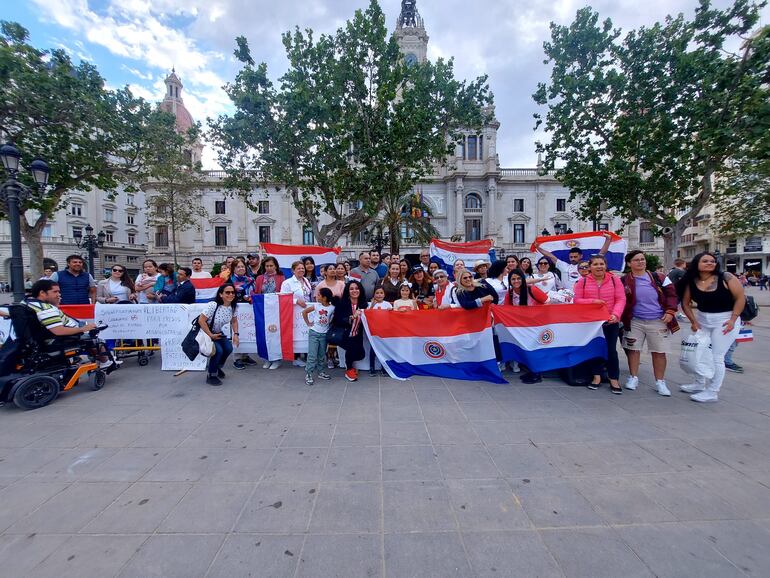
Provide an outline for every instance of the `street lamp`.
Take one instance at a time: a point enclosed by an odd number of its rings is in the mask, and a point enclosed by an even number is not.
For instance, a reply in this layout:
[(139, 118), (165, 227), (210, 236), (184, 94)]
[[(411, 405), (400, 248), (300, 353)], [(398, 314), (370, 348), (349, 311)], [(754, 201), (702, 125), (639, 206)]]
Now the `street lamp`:
[[(24, 286), (23, 265), (20, 224), (20, 205), (30, 194), (30, 188), (24, 185), (17, 180), (20, 164), (21, 153), (11, 142), (0, 147), (0, 155), (7, 177), (0, 187), (0, 203), (9, 220), (11, 239), (11, 280), (14, 302), (21, 301), (24, 297)], [(29, 170), (39, 190), (43, 191), (47, 184), (50, 170), (46, 162), (40, 159), (34, 159), (30, 165)]]
[(541, 233), (541, 236), (550, 236), (550, 232), (546, 229), (548, 228), (544, 228)]
[(382, 225), (378, 224), (372, 229), (367, 229), (364, 234), (367, 244), (371, 244), (374, 249), (375, 249), (381, 254), (383, 246), (389, 243), (390, 239), (388, 232), (383, 232)]
[(94, 257), (98, 256), (96, 249), (103, 246), (106, 238), (104, 231), (100, 231), (97, 236), (93, 234), (94, 229), (89, 223), (85, 228), (86, 235), (84, 237), (80, 229), (76, 229), (73, 234), (77, 247), (86, 250), (88, 254), (88, 260), (89, 274), (94, 275)]

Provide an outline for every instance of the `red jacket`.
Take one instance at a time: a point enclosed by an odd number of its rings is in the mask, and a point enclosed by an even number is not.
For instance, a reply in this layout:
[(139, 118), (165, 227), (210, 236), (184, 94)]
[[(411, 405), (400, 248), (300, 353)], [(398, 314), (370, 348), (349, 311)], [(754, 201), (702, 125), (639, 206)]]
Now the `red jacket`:
[[(263, 275), (258, 276), (255, 280), (253, 289), (252, 294), (262, 294), (262, 288), (263, 290), (265, 276)], [(286, 277), (280, 272), (278, 272), (275, 277), (276, 285), (275, 292), (278, 293), (280, 292), (282, 284)]]
[[(664, 275), (647, 271), (649, 277), (658, 294), (658, 301), (664, 312), (672, 315), (672, 321), (668, 323), (669, 330), (673, 333), (679, 330), (676, 314), (678, 305), (678, 300), (674, 283), (670, 283), (666, 286), (662, 286), (667, 277)], [(626, 304), (621, 320), (626, 330), (630, 330), (630, 325), (633, 308), (636, 303), (635, 284), (635, 277), (630, 273), (622, 277), (622, 282), (625, 288), (625, 292), (627, 297)], [(653, 276), (654, 274), (657, 279), (657, 283)]]
[(604, 301), (609, 312), (614, 315), (620, 320), (626, 304), (626, 296), (623, 284), (615, 275), (607, 270), (605, 278), (600, 287), (592, 275), (586, 276), (576, 282), (573, 289), (574, 293), (574, 303), (579, 304), (593, 303), (595, 300), (600, 299)]

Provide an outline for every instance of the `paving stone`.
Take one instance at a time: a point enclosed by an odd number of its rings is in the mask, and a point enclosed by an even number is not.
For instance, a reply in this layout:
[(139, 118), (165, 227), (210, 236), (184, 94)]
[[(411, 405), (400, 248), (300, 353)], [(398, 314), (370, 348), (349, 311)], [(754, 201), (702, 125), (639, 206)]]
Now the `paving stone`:
[(201, 448), (174, 448), (169, 451), (162, 460), (149, 470), (140, 480), (145, 481), (198, 481), (207, 473), (213, 461), (217, 455), (222, 455), (222, 450)]
[(380, 410), (381, 418), (383, 422), (423, 421), (423, 416), (419, 406), (416, 402), (412, 404), (400, 403), (394, 403), (390, 404), (382, 403)]
[(299, 423), (291, 427), (282, 440), (281, 448), (305, 448), (316, 447), (327, 448), (330, 444), (334, 430), (334, 425), (327, 422), (322, 424), (303, 423)]
[(383, 487), (384, 521), (385, 532), (390, 533), (404, 532), (456, 530), (457, 526), (450, 502), (448, 488), (441, 482), (384, 482)]
[(220, 535), (205, 535), (185, 534), (183, 535), (153, 535), (144, 542), (138, 551), (129, 561), (118, 576), (122, 578), (153, 578), (157, 577), (168, 578), (188, 578), (203, 577), (212, 560), (222, 544), (224, 536)]
[(37, 470), (60, 457), (62, 453), (61, 449), (47, 448), (8, 448), (0, 451), (0, 480), (5, 479), (10, 479), (15, 480)]
[(528, 480), (514, 480), (510, 482), (512, 488), (530, 519), (538, 528), (553, 527), (603, 525), (604, 521), (596, 512), (591, 505), (569, 481), (552, 478), (535, 479)]
[(0, 531), (3, 531), (15, 522), (21, 519), (57, 494), (69, 487), (68, 483), (55, 482), (53, 483), (22, 480), (3, 489), (0, 493), (0, 502), (2, 506), (0, 510)]
[(306, 532), (319, 487), (317, 483), (289, 483), (261, 482), (256, 489), (244, 508), (242, 513), (235, 526), (235, 532)]
[(373, 533), (381, 531), (382, 507), (382, 499), (380, 483), (357, 482), (353, 483), (336, 482), (334, 483), (323, 483), (320, 488), (310, 524), (310, 532), (317, 532)]
[(464, 531), (462, 535), (473, 570), (471, 575), (481, 578), (507, 577), (512, 578), (562, 578), (563, 575), (552, 556), (543, 543), (538, 533), (534, 531), (517, 530), (509, 532), (472, 532)]
[(376, 534), (358, 534), (354, 535), (310, 535), (306, 538), (298, 568), (297, 577), (316, 578), (347, 578), (356, 576), (375, 577), (382, 576), (381, 536)]
[(81, 475), (81, 479), (85, 481), (117, 481), (134, 482), (141, 478), (170, 452), (168, 448), (124, 448), (114, 452), (109, 458), (98, 463)]
[(676, 517), (670, 512), (655, 501), (655, 495), (648, 493), (649, 487), (642, 476), (602, 476), (597, 477), (573, 478), (569, 480), (593, 506), (596, 511), (606, 520), (614, 524), (626, 524), (664, 522), (676, 521)]
[(469, 419), (460, 408), (456, 402), (444, 404), (422, 404), (421, 407), (423, 417), (426, 422), (433, 423), (464, 423)]
[(170, 448), (177, 447), (199, 427), (197, 424), (143, 424), (143, 433), (129, 445), (132, 447), (155, 448)]
[(335, 432), (332, 443), (334, 447), (357, 446), (380, 446), (380, 434), (379, 423), (338, 423)]
[(78, 481), (116, 454), (120, 450), (113, 448), (76, 448), (74, 449), (60, 450), (59, 457), (41, 466), (27, 476), (26, 480), (45, 481)]
[(208, 423), (200, 426), (181, 443), (181, 447), (206, 449), (211, 448), (242, 449), (271, 449), (279, 446), (283, 438), (283, 433), (279, 428), (267, 423), (240, 422), (228, 424)]
[(329, 453), (323, 476), (323, 481), (380, 481), (382, 478), (381, 449), (377, 447), (333, 447)]
[(529, 443), (527, 444), (503, 445), (489, 445), (488, 450), (497, 467), (504, 476), (511, 478), (527, 478), (557, 476), (562, 473), (542, 448)]
[(30, 578), (102, 578), (106, 576), (115, 576), (129, 559), (135, 554), (148, 536), (134, 533), (130, 535), (103, 535), (95, 536), (77, 535), (71, 537), (58, 549), (26, 575)]
[(68, 540), (70, 536), (66, 534), (42, 534), (32, 533), (30, 534), (9, 534), (0, 536), (0, 559), (2, 559), (2, 572), (4, 576), (13, 577), (29, 576), (33, 568), (49, 556)]
[(253, 577), (290, 578), (294, 576), (303, 542), (303, 536), (295, 535), (273, 535), (265, 534), (249, 535), (229, 535), (206, 577), (213, 578)]
[(228, 449), (224, 450), (218, 450), (210, 457), (211, 461), (208, 468), (201, 477), (201, 481), (216, 482), (257, 482), (265, 472), (275, 453), (272, 449)]
[(426, 423), (426, 426), (432, 443), (438, 445), (451, 445), (480, 444), (481, 440), (471, 424), (469, 423)]
[(434, 450), (438, 457), (439, 466), (445, 479), (479, 479), (500, 478), (500, 473), (484, 447), (480, 445), (451, 445), (441, 446), (435, 445)]
[(726, 465), (710, 456), (698, 448), (683, 440), (656, 440), (646, 441), (642, 440), (636, 443), (670, 466), (673, 471), (698, 471), (703, 470), (726, 469)]
[(192, 488), (171, 511), (158, 528), (158, 532), (171, 533), (225, 533), (231, 530), (244, 505), (254, 490), (255, 485), (251, 483), (206, 483), (202, 482), (195, 484)]
[(502, 480), (449, 480), (447, 483), (450, 499), (462, 531), (495, 530), (507, 530), (525, 528), (531, 528), (531, 524), (520, 503), (508, 484)]
[(382, 456), (383, 480), (442, 480), (442, 473), (438, 465), (432, 446), (393, 446), (382, 448)]
[(739, 568), (743, 573), (753, 576), (760, 576), (768, 574), (767, 570), (770, 566), (770, 550), (768, 546), (770, 542), (770, 529), (767, 525), (753, 521), (745, 521), (734, 520), (728, 521), (701, 522), (686, 524), (688, 528), (696, 530), (723, 555)]
[(383, 422), (381, 432), (382, 446), (409, 445), (429, 445), (431, 440), (427, 433), (426, 424), (420, 420), (416, 422)]
[(454, 532), (440, 533), (386, 534), (385, 539), (385, 562), (387, 576), (431, 578), (446, 578), (452, 576), (471, 576), (471, 569), (463, 549), (462, 543), (458, 534)]
[(279, 449), (272, 458), (264, 474), (264, 479), (274, 481), (288, 481), (307, 482), (320, 480), (321, 478), (328, 452), (328, 448), (295, 448)]

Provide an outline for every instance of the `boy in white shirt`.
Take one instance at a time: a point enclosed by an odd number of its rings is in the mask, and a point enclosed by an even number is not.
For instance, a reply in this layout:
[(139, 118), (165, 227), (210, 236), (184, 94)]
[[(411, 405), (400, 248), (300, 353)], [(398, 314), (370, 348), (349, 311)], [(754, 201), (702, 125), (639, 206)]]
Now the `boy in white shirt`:
[[(333, 295), (331, 290), (325, 287), (318, 290), (317, 301), (309, 304), (302, 312), (303, 317), (309, 328), (308, 343), (308, 350), (306, 366), (306, 385), (313, 385), (313, 371), (318, 369), (318, 377), (327, 381), (331, 377), (324, 371), (325, 365), (325, 354), (327, 347), (327, 334), (335, 308), (332, 303)], [(309, 315), (313, 314), (312, 321)]]

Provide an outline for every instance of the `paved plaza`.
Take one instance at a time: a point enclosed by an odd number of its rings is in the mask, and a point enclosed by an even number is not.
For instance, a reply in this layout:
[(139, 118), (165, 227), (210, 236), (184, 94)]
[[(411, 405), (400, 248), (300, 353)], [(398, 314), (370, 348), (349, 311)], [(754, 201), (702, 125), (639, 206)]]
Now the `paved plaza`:
[(770, 317), (766, 309), (754, 325), (756, 342), (739, 346), (735, 359), (747, 368), (744, 374), (729, 373), (718, 404), (698, 405), (676, 390), (684, 377), (674, 362), (668, 376), (673, 398), (660, 398), (651, 387), (650, 363), (643, 364), (640, 390), (619, 395), (567, 386), (553, 378), (529, 387), (510, 374), (511, 386), (420, 378), (404, 382), (364, 375), (358, 383), (346, 383), (337, 369), (331, 382), (306, 386), (299, 368), (228, 370), (224, 387), (207, 387), (202, 374), (173, 375), (159, 370), (159, 359), (142, 369), (129, 359), (100, 392), (77, 388), (44, 409), (25, 413), (10, 406), (0, 407), (0, 575), (11, 577), (225, 577), (520, 576), (525, 577), (770, 576), (770, 366)]

